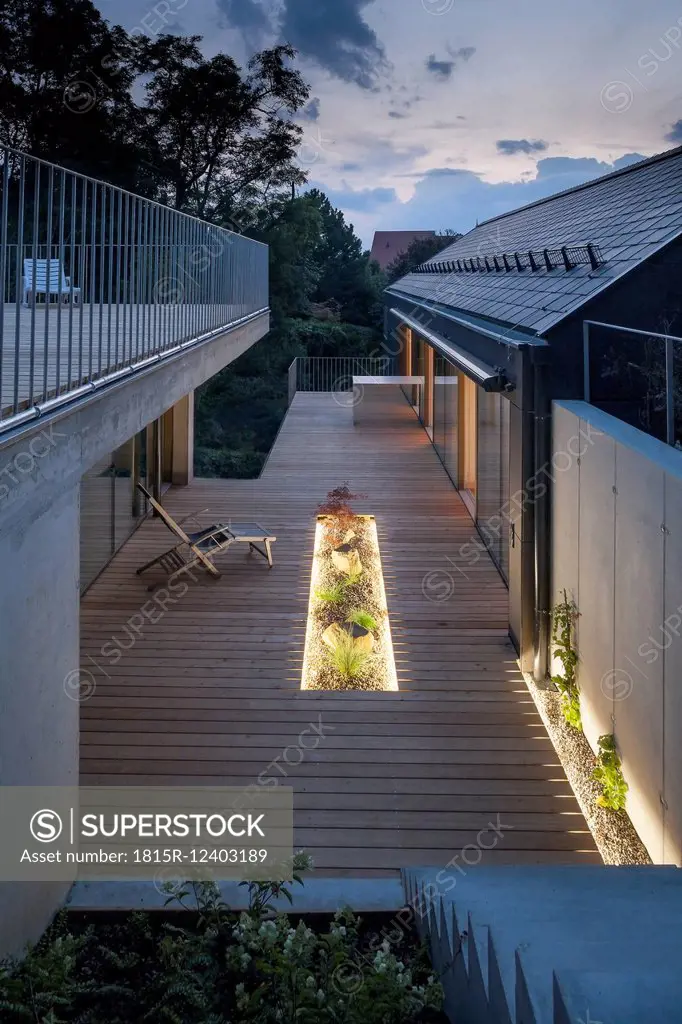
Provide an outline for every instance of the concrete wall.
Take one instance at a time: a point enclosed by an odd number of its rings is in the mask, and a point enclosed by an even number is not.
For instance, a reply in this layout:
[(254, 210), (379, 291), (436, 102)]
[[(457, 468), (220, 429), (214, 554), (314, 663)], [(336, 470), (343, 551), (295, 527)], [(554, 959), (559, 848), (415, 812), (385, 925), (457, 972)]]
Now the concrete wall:
[[(79, 723), (78, 687), (69, 688), (69, 675), (79, 663), (79, 487), (73, 486), (57, 498), (50, 509), (17, 530), (0, 534), (0, 565), (3, 569), (0, 591), (0, 786), (77, 784)], [(28, 939), (37, 939), (69, 888), (63, 883), (0, 883), (0, 952), (15, 951)]]
[(204, 344), (192, 347), (181, 354), (108, 389), (89, 402), (61, 412), (23, 430), (12, 437), (0, 437), (0, 530), (4, 530), (25, 519), (27, 513), (32, 518), (51, 507), (56, 495), (74, 485), (89, 468), (234, 360), (269, 331), (269, 315), (265, 314), (251, 322)]
[(553, 488), (553, 605), (560, 601), (563, 588), (574, 598), (580, 613), (578, 621), (579, 681), (585, 733), (594, 750), (600, 734), (614, 732), (629, 787), (627, 811), (655, 863), (682, 863), (682, 454), (584, 402), (555, 402), (553, 408), (554, 483)]
[[(81, 476), (93, 465), (246, 350), (269, 330), (269, 317), (264, 316), (99, 394), (95, 399), (0, 440), (0, 785), (73, 784), (78, 778), (79, 713), (77, 672), (79, 665), (79, 501)], [(0, 883), (0, 956), (38, 938), (65, 895), (65, 886)]]

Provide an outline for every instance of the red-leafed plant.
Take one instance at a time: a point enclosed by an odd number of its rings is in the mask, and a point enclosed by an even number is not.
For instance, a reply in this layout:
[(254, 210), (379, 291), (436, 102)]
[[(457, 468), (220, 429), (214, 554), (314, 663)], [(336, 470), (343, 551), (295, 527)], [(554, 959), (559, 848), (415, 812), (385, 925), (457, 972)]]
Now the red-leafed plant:
[(318, 505), (318, 514), (327, 517), (331, 520), (329, 526), (332, 542), (341, 543), (350, 529), (352, 529), (357, 515), (351, 506), (351, 502), (366, 498), (366, 494), (355, 494), (351, 492), (347, 481), (341, 486), (329, 491), (324, 501)]

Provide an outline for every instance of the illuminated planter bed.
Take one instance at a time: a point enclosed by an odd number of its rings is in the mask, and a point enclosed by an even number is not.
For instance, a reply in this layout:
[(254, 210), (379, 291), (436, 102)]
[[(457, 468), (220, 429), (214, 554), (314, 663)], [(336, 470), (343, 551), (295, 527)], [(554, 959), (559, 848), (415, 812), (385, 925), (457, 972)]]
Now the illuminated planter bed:
[(398, 686), (375, 519), (371, 516), (355, 516), (351, 524), (346, 523), (341, 534), (333, 516), (322, 515), (317, 518), (301, 689), (316, 690), (351, 690), (396, 691)]

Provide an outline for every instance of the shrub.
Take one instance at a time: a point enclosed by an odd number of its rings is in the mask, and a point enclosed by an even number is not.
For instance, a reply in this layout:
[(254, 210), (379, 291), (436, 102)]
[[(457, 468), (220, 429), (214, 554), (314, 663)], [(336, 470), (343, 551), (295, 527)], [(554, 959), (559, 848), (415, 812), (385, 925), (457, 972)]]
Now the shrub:
[(362, 577), (363, 573), (363, 569), (361, 568), (357, 570), (353, 570), (347, 574), (344, 580), (344, 584), (346, 588), (350, 588), (359, 582)]
[(318, 600), (326, 604), (331, 604), (335, 605), (340, 604), (344, 601), (346, 595), (347, 581), (344, 579), (330, 586), (316, 590), (316, 596)]
[(370, 654), (359, 649), (350, 635), (340, 635), (334, 648), (329, 651), (327, 655), (331, 664), (345, 680), (352, 680), (361, 678), (366, 672)]
[(277, 883), (249, 883), (249, 910), (238, 915), (230, 912), (213, 882), (190, 882), (169, 899), (192, 913), (175, 915), (172, 923), (149, 914), (132, 913), (121, 923), (90, 925), (79, 934), (71, 934), (66, 914), (22, 961), (0, 964), (0, 1018), (4, 1024), (105, 1024), (288, 1024), (295, 1021), (304, 1024), (417, 1024), (441, 1009), (442, 993), (422, 948), (407, 948), (400, 928), (396, 940), (369, 941), (351, 910), (339, 910), (325, 930), (314, 931), (302, 920), (294, 927), (286, 915), (271, 916), (270, 899), (290, 893)]
[(551, 676), (561, 695), (561, 709), (566, 722), (576, 730), (582, 731), (582, 725), (580, 705), (580, 694), (576, 676), (576, 670), (578, 662), (578, 655), (573, 642), (576, 621), (579, 613), (574, 602), (569, 600), (565, 589), (562, 602), (556, 606), (553, 612), (552, 644), (553, 654), (562, 664), (563, 674)]
[(332, 543), (340, 543), (352, 527), (357, 515), (351, 506), (350, 502), (366, 497), (366, 495), (351, 493), (347, 482), (342, 485), (328, 492), (325, 501), (318, 506), (318, 514), (330, 518), (329, 527)]
[(597, 764), (593, 772), (592, 778), (602, 787), (602, 794), (596, 799), (599, 806), (613, 810), (625, 809), (628, 786), (623, 776), (621, 768), (621, 760), (616, 748), (614, 735), (606, 734), (599, 737), (598, 744)]
[(378, 627), (377, 620), (368, 612), (363, 610), (355, 609), (350, 612), (346, 619), (346, 622), (355, 624), (371, 632), (375, 632)]

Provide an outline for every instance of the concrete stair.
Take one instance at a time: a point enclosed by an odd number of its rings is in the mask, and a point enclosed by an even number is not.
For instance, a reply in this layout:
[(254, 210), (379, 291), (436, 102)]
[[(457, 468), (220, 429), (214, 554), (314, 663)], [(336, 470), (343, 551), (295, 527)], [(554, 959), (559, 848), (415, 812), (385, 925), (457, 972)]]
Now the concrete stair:
[(495, 868), (443, 869), (407, 869), (402, 872), (407, 904), (413, 908), (418, 928), (430, 945), (435, 968), (441, 976), (449, 1017), (458, 1024), (647, 1024), (654, 1021), (682, 1022), (682, 872), (675, 867), (539, 866), (512, 866)]

